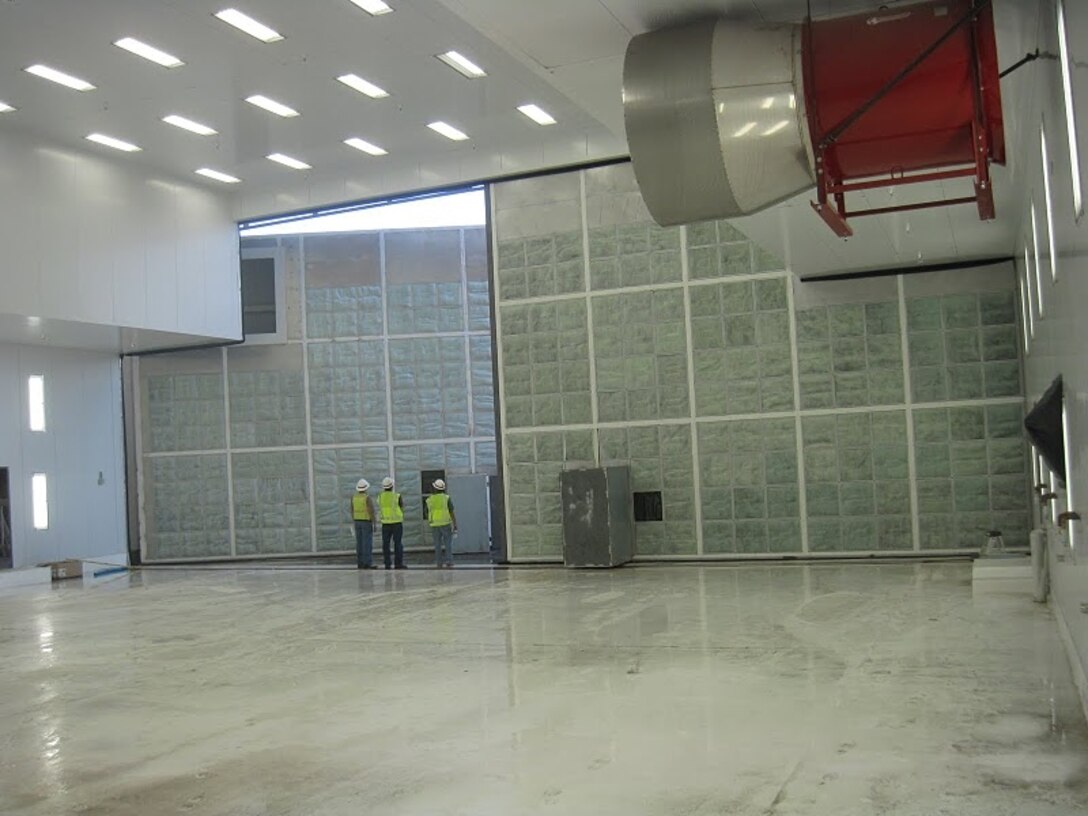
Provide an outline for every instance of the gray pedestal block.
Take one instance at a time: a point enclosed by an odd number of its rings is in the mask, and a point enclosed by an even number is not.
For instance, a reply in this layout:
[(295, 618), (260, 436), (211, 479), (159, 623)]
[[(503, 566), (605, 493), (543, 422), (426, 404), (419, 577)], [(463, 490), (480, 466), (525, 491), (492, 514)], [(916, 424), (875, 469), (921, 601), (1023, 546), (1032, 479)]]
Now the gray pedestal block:
[(561, 475), (561, 490), (563, 517), (564, 563), (570, 567), (616, 567), (633, 559), (635, 540), (635, 528), (629, 469), (626, 465), (564, 471)]

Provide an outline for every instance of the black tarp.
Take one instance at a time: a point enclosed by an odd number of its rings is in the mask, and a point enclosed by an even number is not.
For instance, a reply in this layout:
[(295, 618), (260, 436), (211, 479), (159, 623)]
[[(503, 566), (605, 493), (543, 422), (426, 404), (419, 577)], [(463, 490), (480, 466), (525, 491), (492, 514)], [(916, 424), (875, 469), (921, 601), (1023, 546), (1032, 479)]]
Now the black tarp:
[(1063, 424), (1063, 383), (1060, 375), (1053, 382), (1025, 418), (1024, 425), (1031, 441), (1049, 467), (1065, 483), (1066, 475)]

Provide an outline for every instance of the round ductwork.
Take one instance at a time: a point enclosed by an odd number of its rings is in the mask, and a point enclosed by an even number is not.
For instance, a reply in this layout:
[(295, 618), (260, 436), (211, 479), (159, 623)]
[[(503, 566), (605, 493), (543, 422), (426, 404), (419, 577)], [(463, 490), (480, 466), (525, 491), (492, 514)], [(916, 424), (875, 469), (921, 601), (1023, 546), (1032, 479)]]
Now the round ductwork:
[(628, 48), (624, 68), (624, 103), (626, 130), (636, 178), (650, 211), (659, 224), (672, 225), (752, 213), (783, 200), (814, 185), (815, 179), (806, 149), (808, 141), (799, 88), (801, 33), (800, 26), (741, 26), (726, 20), (709, 20), (634, 37)]
[(649, 210), (659, 225), (672, 225), (752, 214), (817, 185), (816, 212), (841, 236), (852, 234), (846, 217), (890, 212), (897, 208), (848, 210), (846, 194), (876, 188), (959, 178), (973, 178), (975, 196), (910, 204), (911, 208), (975, 202), (983, 219), (994, 217), (988, 164), (1005, 160), (996, 48), (990, 0), (932, 0), (919, 4), (793, 25), (750, 24), (716, 18), (636, 36), (628, 46), (624, 68), (625, 124), (635, 175)]

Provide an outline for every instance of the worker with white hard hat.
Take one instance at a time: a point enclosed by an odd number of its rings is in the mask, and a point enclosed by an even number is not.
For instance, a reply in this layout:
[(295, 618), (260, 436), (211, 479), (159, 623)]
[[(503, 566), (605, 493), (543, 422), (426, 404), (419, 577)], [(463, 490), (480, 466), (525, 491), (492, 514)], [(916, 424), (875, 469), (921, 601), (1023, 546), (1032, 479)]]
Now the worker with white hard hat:
[(356, 544), (357, 564), (358, 569), (374, 569), (372, 558), (374, 528), (377, 520), (372, 499), (367, 492), (370, 485), (366, 479), (360, 479), (356, 484), (356, 490), (351, 499), (351, 510)]
[(452, 539), (458, 528), (452, 500), (446, 491), (446, 485), (443, 479), (438, 479), (433, 482), (434, 491), (426, 500), (427, 519), (431, 529), (435, 552), (436, 564), (438, 568), (453, 567)]
[[(398, 569), (404, 569), (403, 534), (403, 525), (404, 515), (402, 495), (395, 491), (395, 483), (393, 478), (386, 476), (382, 482), (383, 490), (379, 497), (379, 508), (382, 527), (382, 541), (384, 564), (387, 571), (392, 566)], [(391, 541), (394, 548), (394, 556), (391, 564)]]

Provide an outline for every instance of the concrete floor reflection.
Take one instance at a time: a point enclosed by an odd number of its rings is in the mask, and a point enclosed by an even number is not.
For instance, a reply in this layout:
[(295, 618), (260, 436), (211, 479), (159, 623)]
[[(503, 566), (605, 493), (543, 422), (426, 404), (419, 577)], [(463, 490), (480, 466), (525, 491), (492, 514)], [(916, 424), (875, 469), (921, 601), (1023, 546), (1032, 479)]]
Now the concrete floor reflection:
[(1072, 814), (1088, 809), (1088, 735), (1051, 614), (1020, 595), (972, 596), (969, 564), (639, 567), (610, 572), (571, 572), (555, 569), (376, 572), (292, 570), (149, 571), (92, 589), (21, 590), (0, 596), (0, 723), (0, 812), (22, 814), (636, 814)]

